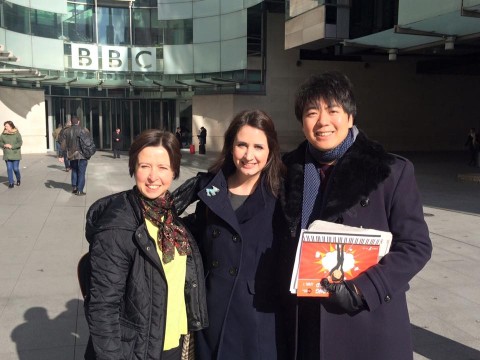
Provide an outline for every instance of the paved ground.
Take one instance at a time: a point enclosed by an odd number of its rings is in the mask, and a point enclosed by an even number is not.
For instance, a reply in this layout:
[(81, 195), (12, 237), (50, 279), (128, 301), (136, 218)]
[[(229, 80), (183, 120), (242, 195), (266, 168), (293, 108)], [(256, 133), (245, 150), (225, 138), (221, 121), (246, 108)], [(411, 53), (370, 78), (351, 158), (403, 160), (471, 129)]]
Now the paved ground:
[[(53, 155), (25, 155), (21, 162), (22, 185), (13, 189), (7, 189), (6, 168), (0, 167), (0, 360), (69, 360), (82, 359), (87, 337), (86, 323), (84, 319), (83, 304), (77, 283), (76, 264), (81, 255), (88, 250), (84, 236), (84, 220), (87, 209), (96, 199), (132, 187), (133, 181), (128, 175), (127, 158), (113, 159), (110, 153), (100, 152), (88, 163), (86, 197), (71, 196), (70, 174), (62, 171), (63, 167)], [(480, 183), (458, 182), (457, 175), (463, 173), (480, 173), (480, 169), (469, 168), (463, 164), (464, 154), (409, 154), (416, 166), (417, 176), (425, 205), (425, 213), (434, 246), (433, 258), (425, 268), (411, 283), (411, 289), (408, 294), (412, 325), (414, 331), (415, 359), (480, 359), (480, 274), (478, 270), (480, 255)], [(185, 152), (182, 162), (181, 178), (174, 183), (175, 187), (198, 171), (206, 169), (215, 154), (193, 155)]]

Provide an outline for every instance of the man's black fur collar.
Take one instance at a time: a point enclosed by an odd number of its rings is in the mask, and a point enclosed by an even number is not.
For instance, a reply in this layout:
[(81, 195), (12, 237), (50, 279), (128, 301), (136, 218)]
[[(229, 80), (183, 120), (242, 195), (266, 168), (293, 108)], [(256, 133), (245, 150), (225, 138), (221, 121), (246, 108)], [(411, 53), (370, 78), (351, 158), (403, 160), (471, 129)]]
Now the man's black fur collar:
[[(368, 139), (361, 131), (354, 143), (336, 165), (330, 177), (321, 218), (326, 220), (335, 221), (340, 214), (368, 197), (371, 192), (377, 189), (378, 185), (390, 175), (390, 166), (394, 160), (394, 156), (386, 152), (381, 145)], [(288, 170), (280, 200), (291, 229), (297, 226), (300, 220), (303, 197), (303, 190), (305, 155), (307, 140), (295, 150), (285, 155), (283, 159), (287, 166)]]

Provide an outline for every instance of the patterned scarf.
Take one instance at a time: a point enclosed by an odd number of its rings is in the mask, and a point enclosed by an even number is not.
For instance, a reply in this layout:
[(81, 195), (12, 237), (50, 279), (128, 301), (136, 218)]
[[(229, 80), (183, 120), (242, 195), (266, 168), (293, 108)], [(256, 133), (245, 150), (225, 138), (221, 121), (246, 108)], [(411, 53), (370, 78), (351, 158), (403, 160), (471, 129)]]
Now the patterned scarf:
[(175, 247), (180, 255), (191, 255), (191, 248), (187, 237), (186, 230), (182, 227), (175, 224), (173, 220), (173, 200), (170, 193), (167, 191), (164, 196), (153, 200), (144, 197), (139, 191), (137, 187), (134, 188), (139, 198), (142, 206), (144, 217), (153, 223), (158, 229), (157, 241), (162, 253), (162, 259), (164, 263), (168, 263), (175, 258)]
[(317, 149), (308, 142), (308, 150), (313, 158), (320, 164), (325, 164), (333, 162), (342, 157), (354, 142), (359, 132), (358, 128), (354, 125), (350, 129), (345, 139), (336, 147), (327, 151), (321, 151)]

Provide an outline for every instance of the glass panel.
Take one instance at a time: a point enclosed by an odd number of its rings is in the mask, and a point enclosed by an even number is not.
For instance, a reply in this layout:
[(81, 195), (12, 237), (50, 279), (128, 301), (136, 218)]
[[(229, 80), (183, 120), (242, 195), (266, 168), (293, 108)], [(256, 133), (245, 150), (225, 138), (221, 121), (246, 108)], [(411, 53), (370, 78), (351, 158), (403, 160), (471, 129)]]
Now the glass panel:
[(150, 125), (150, 122), (147, 115), (146, 108), (146, 101), (148, 100), (141, 100), (140, 105), (140, 113), (139, 115), (140, 117), (141, 131), (143, 131), (150, 128), (149, 123)]
[(220, 0), (204, 0), (202, 1), (194, 1), (193, 4), (193, 18), (197, 18), (215, 15), (219, 15), (220, 11)]
[(221, 71), (227, 71), (243, 69), (247, 68), (247, 37), (233, 40), (225, 41), (221, 42)]
[(98, 7), (98, 40), (99, 44), (120, 45), (130, 45), (129, 17), (129, 10), (124, 8), (110, 8)]
[(29, 9), (25, 7), (12, 4), (9, 6), (3, 6), (4, 12), (4, 24), (5, 28), (12, 31), (21, 33), (26, 34), (30, 34), (30, 28)]
[(241, 11), (224, 15), (221, 16), (221, 39), (224, 40), (235, 39), (247, 35), (247, 13), (246, 9)]
[(94, 23), (94, 6), (75, 4), (68, 3), (68, 13), (64, 21), (64, 35), (68, 40), (76, 42), (95, 42)]
[(192, 8), (192, 2), (186, 2), (182, 1), (182, 3), (178, 3), (158, 4), (158, 16), (159, 20), (185, 19), (191, 19), (193, 11)]
[(101, 108), (100, 106), (101, 104), (99, 100), (91, 100), (90, 103), (89, 115), (88, 118), (90, 118), (90, 125), (89, 129), (95, 143), (97, 147), (100, 147), (100, 126)]
[(244, 8), (243, 3), (243, 1), (233, 0), (222, 0), (221, 5), (221, 13), (223, 14), (235, 12)]
[(194, 44), (194, 73), (211, 73), (220, 71), (220, 42), (214, 42), (212, 43), (198, 44)]
[(141, 131), (141, 123), (140, 118), (141, 120), (140, 111), (140, 106), (139, 101), (132, 101), (132, 106), (133, 112), (132, 110), (133, 124), (133, 131), (134, 139)]
[(161, 102), (158, 100), (152, 100), (150, 106), (151, 127), (152, 128), (160, 129), (162, 128), (161, 109)]
[(193, 73), (193, 45), (164, 45), (164, 74), (189, 74)]
[(133, 9), (133, 43), (136, 45), (145, 45), (154, 46), (158, 45), (163, 44), (163, 32), (159, 26), (159, 22), (157, 18), (157, 9)]
[(161, 21), (159, 26), (163, 29), (165, 38), (164, 40), (166, 45), (174, 45), (191, 44), (193, 41), (193, 19), (187, 19), (183, 20), (175, 20)]
[(57, 39), (62, 35), (61, 30), (61, 21), (60, 16), (55, 13), (50, 12), (31, 9), (30, 16), (31, 25), (31, 29), (32, 35), (44, 37)]
[(106, 149), (111, 149), (111, 143), (113, 130), (112, 129), (110, 115), (110, 100), (106, 100), (101, 102), (102, 106), (101, 105), (102, 115), (102, 122), (103, 144), (103, 148)]
[(130, 121), (130, 103), (132, 103), (128, 100), (125, 100), (121, 102), (121, 112), (120, 127), (124, 134), (124, 145), (126, 149), (130, 148), (132, 137), (132, 129)]
[(156, 7), (157, 5), (157, 0), (137, 0), (133, 2), (133, 6), (136, 7)]
[(193, 36), (193, 43), (203, 43), (215, 41), (220, 41), (220, 16), (214, 16), (212, 17), (199, 18), (193, 20), (193, 29), (194, 27)]
[(175, 122), (174, 123), (175, 115), (175, 101), (164, 101), (163, 106), (163, 112), (162, 117), (163, 123), (163, 129), (168, 130), (174, 132), (174, 127), (173, 129)]

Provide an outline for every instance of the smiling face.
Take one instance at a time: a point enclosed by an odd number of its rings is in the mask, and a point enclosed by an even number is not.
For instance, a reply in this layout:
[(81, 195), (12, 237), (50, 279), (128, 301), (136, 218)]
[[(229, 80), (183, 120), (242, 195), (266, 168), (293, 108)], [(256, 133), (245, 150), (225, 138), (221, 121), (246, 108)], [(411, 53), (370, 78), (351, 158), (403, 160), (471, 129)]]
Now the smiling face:
[(336, 147), (347, 137), (349, 129), (353, 126), (353, 116), (346, 113), (340, 105), (334, 103), (330, 107), (322, 98), (319, 101), (306, 107), (303, 112), (303, 131), (306, 138), (312, 146), (321, 151), (327, 151)]
[(10, 132), (14, 129), (9, 125), (11, 124), (5, 123), (4, 126), (4, 130), (8, 131), (6, 132)]
[(139, 152), (135, 171), (134, 175), (137, 187), (141, 194), (146, 197), (153, 200), (159, 197), (163, 197), (173, 181), (174, 173), (171, 167), (170, 158), (165, 148), (161, 146), (148, 146)]
[(262, 130), (246, 125), (245, 125), (240, 128), (235, 137), (233, 144), (232, 155), (236, 170), (236, 174), (244, 178), (259, 178), (262, 170), (264, 169), (267, 163), (269, 154), (269, 150), (267, 138), (265, 134)]

